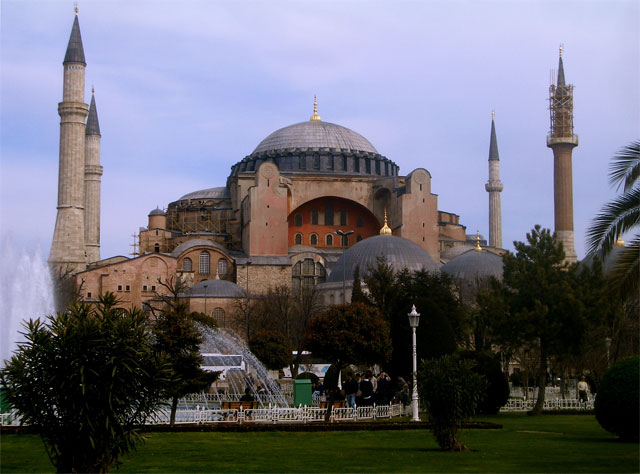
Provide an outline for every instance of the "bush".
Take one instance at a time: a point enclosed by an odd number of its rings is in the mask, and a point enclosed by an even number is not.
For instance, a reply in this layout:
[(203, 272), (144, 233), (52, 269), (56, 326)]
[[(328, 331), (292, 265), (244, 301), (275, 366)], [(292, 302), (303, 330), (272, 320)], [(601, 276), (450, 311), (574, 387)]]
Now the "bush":
[(289, 365), (292, 361), (291, 348), (287, 340), (283, 334), (273, 331), (265, 331), (259, 332), (252, 337), (249, 342), (249, 347), (252, 353), (270, 370), (278, 370)]
[(478, 404), (477, 413), (482, 414), (497, 414), (502, 406), (504, 406), (508, 400), (510, 391), (508, 382), (501, 369), (500, 363), (494, 354), (486, 353), (479, 353), (468, 351), (463, 354), (464, 359), (475, 361), (474, 372), (484, 377), (487, 384), (481, 399)]
[(456, 435), (458, 427), (466, 420), (475, 414), (478, 402), (486, 385), (482, 377), (473, 371), (473, 361), (461, 359), (458, 355), (447, 355), (437, 359), (423, 360), (418, 378), (420, 386), (419, 392), (423, 405), (427, 410), (432, 425), (431, 429), (438, 443), (443, 450), (456, 451), (466, 451), (466, 447), (458, 440)]
[(596, 419), (604, 429), (619, 436), (622, 440), (639, 441), (639, 389), (640, 379), (639, 375), (640, 365), (640, 357), (635, 356), (623, 360), (614, 365), (604, 376), (600, 384), (595, 401), (595, 409)]

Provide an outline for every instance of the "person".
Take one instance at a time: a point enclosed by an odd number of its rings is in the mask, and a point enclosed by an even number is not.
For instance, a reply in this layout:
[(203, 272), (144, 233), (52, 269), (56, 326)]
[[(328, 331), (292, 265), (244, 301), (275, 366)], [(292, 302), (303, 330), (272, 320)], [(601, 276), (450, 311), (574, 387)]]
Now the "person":
[(390, 390), (390, 379), (388, 375), (383, 371), (378, 378), (377, 387), (376, 391), (378, 404), (385, 405), (389, 404), (390, 400), (389, 392)]
[(248, 385), (245, 389), (245, 393), (244, 394), (240, 399), (240, 401), (250, 401), (250, 402), (254, 401), (254, 398), (251, 392), (250, 386), (249, 388)]
[(346, 380), (343, 384), (343, 388), (348, 407), (355, 409), (356, 407), (356, 394), (358, 390), (358, 385), (357, 381), (353, 378), (353, 374), (349, 372), (346, 376)]
[(588, 401), (588, 393), (589, 387), (587, 382), (586, 381), (585, 376), (582, 376), (579, 381), (577, 385), (578, 394), (578, 398), (580, 403), (585, 403), (585, 405)]
[(371, 381), (372, 373), (369, 369), (365, 373), (364, 379), (360, 382), (361, 400), (361, 406), (371, 406), (373, 403), (373, 385)]
[(401, 401), (404, 406), (408, 406), (410, 402), (409, 391), (409, 387), (407, 383), (402, 376), (398, 376), (397, 381), (397, 390), (396, 395), (397, 399)]

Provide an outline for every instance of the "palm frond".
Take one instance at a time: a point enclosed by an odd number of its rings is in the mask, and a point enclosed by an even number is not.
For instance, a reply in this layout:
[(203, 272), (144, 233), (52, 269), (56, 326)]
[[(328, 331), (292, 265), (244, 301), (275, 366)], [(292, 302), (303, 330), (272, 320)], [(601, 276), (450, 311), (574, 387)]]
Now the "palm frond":
[(640, 292), (640, 235), (636, 235), (633, 241), (617, 253), (613, 267), (608, 276), (610, 285), (619, 290), (625, 299), (638, 299)]
[(614, 157), (610, 167), (609, 180), (610, 184), (618, 189), (622, 186), (624, 193), (631, 189), (640, 177), (640, 139), (622, 148)]
[(640, 185), (617, 197), (605, 205), (600, 212), (595, 218), (587, 232), (587, 241), (588, 253), (592, 254), (596, 253), (606, 255), (611, 249), (617, 238), (626, 232), (637, 226), (640, 226)]

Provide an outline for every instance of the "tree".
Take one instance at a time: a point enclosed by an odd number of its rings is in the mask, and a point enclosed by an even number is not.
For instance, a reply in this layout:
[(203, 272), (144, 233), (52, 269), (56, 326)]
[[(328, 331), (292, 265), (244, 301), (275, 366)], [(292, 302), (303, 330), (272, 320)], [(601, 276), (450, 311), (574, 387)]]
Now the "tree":
[(158, 352), (164, 354), (172, 371), (172, 380), (167, 392), (171, 399), (170, 425), (174, 426), (178, 401), (180, 397), (205, 390), (218, 378), (220, 372), (211, 372), (201, 369), (203, 358), (200, 352), (200, 346), (204, 339), (196, 323), (210, 327), (216, 327), (215, 320), (209, 316), (199, 313), (188, 312), (187, 304), (182, 302), (171, 302), (168, 310), (160, 312), (156, 316), (153, 326), (153, 332), (155, 336), (154, 349)]
[(249, 347), (252, 353), (270, 370), (278, 370), (289, 365), (292, 361), (292, 353), (288, 342), (284, 335), (278, 332), (264, 330), (256, 333), (249, 341)]
[(359, 303), (370, 304), (370, 301), (364, 293), (362, 289), (360, 274), (360, 268), (357, 264), (354, 269), (353, 285), (351, 299), (351, 303)]
[(164, 402), (171, 369), (153, 349), (153, 338), (147, 316), (137, 309), (127, 310), (116, 308), (117, 298), (111, 293), (107, 293), (94, 305), (72, 304), (67, 312), (48, 317), (46, 323), (38, 319), (26, 322), (25, 343), (21, 344), (0, 374), (9, 402), (21, 415), (24, 423), (36, 428), (43, 439), (49, 458), (59, 472), (105, 472), (118, 462), (118, 458), (133, 449), (142, 439), (136, 429)]
[(426, 409), (431, 423), (431, 429), (442, 450), (453, 451), (467, 451), (466, 446), (457, 439), (457, 431), (462, 422), (474, 415), (485, 387), (484, 379), (473, 370), (474, 362), (459, 358), (458, 355), (446, 355), (440, 358), (422, 361), (418, 378), (420, 385), (420, 395), (423, 405)]
[(544, 401), (549, 359), (554, 356), (558, 357), (577, 352), (581, 345), (584, 329), (583, 306), (575, 291), (576, 282), (574, 276), (575, 267), (569, 267), (564, 261), (565, 256), (562, 247), (548, 229), (542, 229), (537, 224), (532, 231), (527, 234), (527, 244), (520, 242), (514, 242), (516, 254), (507, 253), (503, 257), (504, 264), (503, 289), (508, 310), (495, 316), (493, 331), (497, 342), (507, 347), (516, 347), (537, 346), (539, 350), (538, 379), (538, 394), (534, 414), (540, 414), (544, 405)]
[(604, 259), (611, 252), (615, 242), (626, 232), (635, 231), (633, 239), (618, 255), (611, 277), (612, 285), (621, 291), (623, 296), (631, 300), (631, 305), (637, 308), (640, 291), (639, 281), (640, 277), (640, 139), (623, 148), (614, 156), (609, 175), (609, 181), (611, 185), (622, 189), (622, 194), (606, 204), (595, 218), (587, 233), (588, 254), (598, 254)]
[[(391, 344), (388, 326), (378, 310), (370, 306), (359, 303), (349, 303), (349, 304), (333, 306), (326, 311), (313, 317), (310, 321), (308, 339), (308, 347), (314, 356), (322, 358), (334, 365), (338, 374), (350, 364), (372, 364), (385, 362), (390, 354)], [(325, 420), (329, 421), (332, 405), (335, 398), (335, 391), (332, 391)]]

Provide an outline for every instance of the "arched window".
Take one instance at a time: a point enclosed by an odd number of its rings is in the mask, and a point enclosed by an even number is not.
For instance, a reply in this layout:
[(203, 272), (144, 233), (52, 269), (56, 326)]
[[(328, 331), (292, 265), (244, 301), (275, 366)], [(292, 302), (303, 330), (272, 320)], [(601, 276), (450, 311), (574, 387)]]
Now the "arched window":
[(310, 245), (315, 246), (319, 245), (318, 244), (318, 238), (317, 234), (311, 234), (310, 239)]
[(227, 274), (228, 268), (227, 260), (223, 258), (222, 258), (218, 260), (217, 269), (218, 276), (219, 275), (225, 275)]
[(302, 216), (301, 214), (296, 214), (294, 217), (294, 225), (298, 227), (300, 227), (303, 225), (303, 221)]
[(294, 244), (297, 245), (302, 245), (302, 234), (300, 233), (296, 233), (294, 237)]
[(332, 247), (333, 245), (333, 236), (332, 234), (328, 234), (325, 236), (325, 240), (326, 246)]
[(188, 271), (188, 272), (192, 271), (192, 262), (191, 258), (187, 257), (183, 259), (182, 264), (182, 270), (184, 271)]
[(160, 246), (157, 242), (154, 246), (154, 251), (155, 253), (159, 253), (160, 251)]
[(343, 235), (341, 241), (342, 239), (342, 246), (344, 247), (348, 247), (349, 245), (349, 235)]
[(316, 262), (312, 259), (308, 258), (301, 262), (297, 262), (293, 267), (292, 272), (292, 286), (293, 290), (298, 290), (301, 288), (308, 288), (313, 286), (316, 284), (326, 282), (326, 271), (322, 263)]
[(356, 226), (358, 227), (362, 227), (363, 225), (363, 223), (362, 216), (360, 215), (357, 216), (357, 221)]
[(218, 327), (225, 327), (225, 312), (223, 308), (217, 307), (213, 310), (213, 316), (217, 323), (218, 323)]
[(205, 251), (202, 251), (199, 258), (199, 273), (202, 274), (209, 274), (210, 272), (210, 256), (209, 252)]

